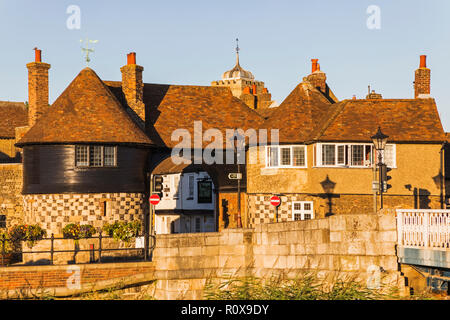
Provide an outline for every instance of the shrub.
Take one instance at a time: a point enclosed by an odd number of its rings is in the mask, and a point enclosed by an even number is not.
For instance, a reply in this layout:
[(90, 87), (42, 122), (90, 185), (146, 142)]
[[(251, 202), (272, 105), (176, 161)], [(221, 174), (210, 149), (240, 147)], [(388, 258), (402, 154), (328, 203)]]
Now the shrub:
[(46, 230), (42, 229), (38, 224), (32, 225), (25, 224), (23, 225), (16, 225), (11, 227), (8, 233), (10, 239), (12, 243), (17, 244), (21, 241), (26, 241), (28, 246), (32, 247), (36, 241), (43, 239), (47, 234)]
[(125, 222), (119, 222), (117, 221), (112, 224), (108, 224), (104, 225), (103, 229), (107, 234), (115, 239), (115, 240), (120, 241), (128, 242), (134, 237), (138, 236), (139, 232), (141, 229), (141, 221)]
[(9, 241), (9, 236), (7, 230), (5, 229), (0, 229), (0, 255), (4, 254), (8, 254), (12, 252), (13, 250), (13, 248), (10, 239)]

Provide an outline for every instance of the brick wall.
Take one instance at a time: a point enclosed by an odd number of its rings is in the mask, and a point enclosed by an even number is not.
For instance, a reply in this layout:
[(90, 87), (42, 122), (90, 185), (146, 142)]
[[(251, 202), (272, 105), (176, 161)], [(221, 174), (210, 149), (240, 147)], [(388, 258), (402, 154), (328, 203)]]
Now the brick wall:
[(7, 228), (8, 227), (13, 224), (17, 224), (23, 222), (23, 202), (21, 193), (23, 181), (23, 172), (21, 164), (0, 164), (0, 215), (6, 215)]
[[(138, 263), (89, 264), (85, 265), (53, 266), (37, 266), (29, 267), (25, 266), (9, 267), (0, 268), (0, 296), (12, 296), (16, 295), (20, 292), (25, 293), (26, 290), (31, 290), (36, 294), (38, 290), (47, 289), (48, 294), (53, 294), (58, 293), (59, 295), (70, 294), (77, 290), (88, 290), (95, 287), (99, 289), (107, 283), (112, 283), (117, 282), (127, 277), (132, 277), (137, 275), (150, 274), (151, 278), (154, 270), (154, 264), (150, 262), (140, 262)], [(79, 277), (79, 289), (71, 289), (70, 284), (78, 284), (69, 278), (75, 276)]]

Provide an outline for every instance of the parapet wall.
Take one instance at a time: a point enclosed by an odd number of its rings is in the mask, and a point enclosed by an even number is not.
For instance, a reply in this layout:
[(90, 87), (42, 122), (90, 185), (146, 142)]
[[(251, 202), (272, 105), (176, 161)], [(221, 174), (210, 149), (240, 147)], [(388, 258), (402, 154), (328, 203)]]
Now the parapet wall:
[(208, 279), (215, 279), (227, 276), (247, 276), (266, 277), (278, 275), (288, 278), (294, 278), (304, 271), (315, 271), (320, 276), (349, 276), (367, 283), (380, 277), (382, 284), (394, 285), (403, 289), (404, 281), (399, 272), (395, 249), (397, 238), (395, 216), (391, 214), (367, 215), (337, 215), (322, 219), (258, 225), (255, 229), (230, 229), (217, 233), (158, 235), (153, 258), (155, 265), (155, 277), (157, 281), (155, 295), (156, 299), (202, 299), (203, 289)]

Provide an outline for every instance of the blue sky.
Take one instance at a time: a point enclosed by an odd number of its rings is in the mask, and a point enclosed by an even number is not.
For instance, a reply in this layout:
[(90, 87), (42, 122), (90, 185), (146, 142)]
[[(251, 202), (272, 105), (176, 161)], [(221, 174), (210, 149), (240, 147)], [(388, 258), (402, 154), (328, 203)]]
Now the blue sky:
[[(280, 103), (311, 69), (310, 58), (318, 58), (322, 70), (327, 73), (328, 83), (339, 99), (351, 98), (354, 94), (359, 98), (365, 97), (368, 85), (387, 98), (413, 98), (414, 70), (418, 67), (420, 54), (426, 54), (428, 65), (432, 71), (432, 94), (436, 100), (445, 131), (450, 131), (450, 91), (447, 83), (450, 73), (450, 1), (446, 0), (355, 0), (289, 1), (285, 0), (209, 1), (198, 0), (182, 1), (169, 0), (161, 1), (43, 0), (39, 1), (0, 0), (0, 32), (2, 45), (0, 53), (0, 100), (27, 101), (27, 72), (25, 64), (34, 60), (33, 47), (43, 49), (43, 60), (51, 64), (50, 77), (50, 100), (51, 104), (85, 65), (78, 40), (87, 37), (98, 40), (90, 65), (103, 80), (121, 80), (120, 67), (126, 63), (126, 53), (136, 50), (138, 63), (144, 67), (144, 82), (155, 83), (209, 85), (211, 81), (220, 79), (222, 73), (233, 67), (235, 59), (235, 39), (239, 37), (241, 66), (252, 72), (257, 79), (265, 82), (274, 99)], [(81, 29), (69, 30), (65, 24), (69, 16), (66, 12), (68, 5), (78, 5), (81, 10)], [(370, 17), (366, 12), (369, 5), (378, 5), (381, 11), (381, 30), (367, 29), (366, 20)]]

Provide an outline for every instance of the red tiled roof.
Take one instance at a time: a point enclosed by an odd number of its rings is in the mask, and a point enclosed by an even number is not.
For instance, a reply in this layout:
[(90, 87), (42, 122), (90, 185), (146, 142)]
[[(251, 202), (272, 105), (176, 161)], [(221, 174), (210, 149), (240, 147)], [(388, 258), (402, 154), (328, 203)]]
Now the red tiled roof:
[(334, 110), (334, 106), (322, 93), (307, 82), (303, 82), (298, 85), (294, 89), (282, 103), (279, 107), (274, 108), (270, 113), (267, 121), (263, 126), (269, 130), (274, 129), (279, 129), (279, 139), (281, 143), (305, 142), (309, 140), (320, 127), (326, 119), (331, 110)]
[(89, 68), (84, 68), (66, 89), (17, 144), (19, 146), (28, 144), (45, 143), (116, 143), (148, 145), (153, 143), (131, 119), (120, 103), (93, 70)]
[(18, 102), (0, 101), (0, 138), (15, 138), (15, 128), (28, 125), (28, 110), (26, 106), (23, 102)]
[[(171, 148), (179, 144), (179, 140), (172, 141), (171, 137), (173, 132), (178, 129), (186, 129), (189, 133), (192, 140), (194, 136), (194, 121), (201, 121), (203, 133), (209, 129), (218, 129), (222, 134), (225, 140), (227, 129), (253, 129), (257, 130), (262, 125), (264, 118), (246, 105), (243, 101), (233, 96), (229, 88), (205, 86), (171, 85), (152, 84), (144, 83), (144, 101), (146, 108), (148, 127), (147, 132), (150, 138), (158, 145)], [(106, 81), (106, 83), (119, 100), (124, 100), (121, 88), (121, 82)], [(204, 141), (203, 148), (212, 142)]]
[(316, 140), (327, 141), (370, 141), (370, 137), (376, 133), (378, 127), (380, 126), (383, 132), (388, 135), (390, 141), (405, 142), (443, 142), (445, 139), (445, 133), (442, 126), (436, 104), (434, 99), (377, 99), (375, 100), (346, 100), (336, 104), (337, 111), (334, 115), (330, 115), (330, 122), (322, 128), (320, 134), (315, 137)]

